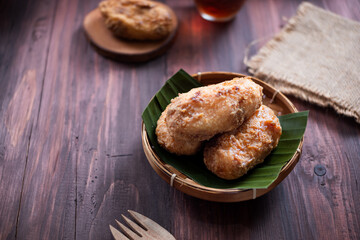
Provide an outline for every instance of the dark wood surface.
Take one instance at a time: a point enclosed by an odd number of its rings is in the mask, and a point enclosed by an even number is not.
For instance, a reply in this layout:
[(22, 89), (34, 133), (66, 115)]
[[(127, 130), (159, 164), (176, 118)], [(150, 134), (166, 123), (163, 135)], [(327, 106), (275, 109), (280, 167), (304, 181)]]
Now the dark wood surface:
[[(284, 23), (283, 19), (293, 16), (301, 0), (248, 0), (233, 22), (222, 24), (211, 23), (201, 19), (190, 0), (170, 0), (164, 1), (174, 9), (180, 21), (179, 33), (172, 47), (162, 56), (146, 63), (128, 64), (111, 61), (97, 54), (87, 40), (82, 28), (82, 22), (86, 14), (97, 7), (99, 1), (71, 0), (18, 0), (10, 1), (0, 0), (0, 239), (112, 239), (109, 227), (128, 209), (133, 209), (153, 219), (172, 233), (178, 239), (360, 239), (360, 195), (359, 191), (360, 171), (360, 126), (352, 119), (338, 115), (333, 109), (323, 108), (290, 97), (299, 110), (310, 110), (302, 157), (292, 173), (278, 186), (267, 195), (251, 201), (236, 203), (215, 203), (194, 198), (172, 188), (155, 173), (148, 163), (142, 150), (140, 133), (142, 112), (150, 99), (167, 78), (182, 68), (191, 74), (200, 71), (227, 71), (247, 73), (243, 60), (246, 48), (253, 40), (270, 36), (279, 31)], [(311, 2), (351, 19), (360, 21), (360, 2), (355, 0), (320, 0)], [(254, 54), (260, 46), (255, 46), (250, 53)]]

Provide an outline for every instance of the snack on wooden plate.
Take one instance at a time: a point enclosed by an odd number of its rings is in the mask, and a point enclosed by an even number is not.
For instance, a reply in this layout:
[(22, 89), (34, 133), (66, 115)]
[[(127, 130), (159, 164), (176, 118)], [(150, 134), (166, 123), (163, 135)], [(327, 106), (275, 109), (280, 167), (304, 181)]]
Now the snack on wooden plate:
[(197, 153), (201, 148), (202, 144), (202, 142), (198, 141), (190, 140), (192, 139), (186, 140), (176, 139), (171, 136), (169, 132), (168, 128), (166, 124), (166, 117), (168, 109), (168, 106), (163, 112), (157, 122), (156, 133), (159, 144), (168, 151), (175, 154), (180, 155), (193, 155)]
[(173, 21), (172, 16), (170, 13), (170, 9), (165, 5), (157, 2), (145, 0), (108, 0), (100, 3), (99, 8), (105, 20), (106, 26), (118, 37), (131, 40), (159, 40), (168, 36), (173, 29)]
[(238, 178), (245, 174), (256, 165), (263, 162), (266, 157), (278, 144), (282, 131), (279, 120), (278, 119), (272, 110), (264, 105), (262, 105), (254, 114), (237, 129), (233, 131), (219, 135), (206, 143), (204, 151), (204, 162), (208, 169), (218, 176), (222, 178), (230, 180)]
[(172, 136), (177, 139), (203, 141), (208, 140), (217, 134), (233, 130), (239, 127), (245, 119), (251, 116), (262, 103), (262, 87), (254, 82), (249, 78), (238, 78), (220, 83), (203, 87), (195, 88), (186, 93), (181, 94), (172, 100), (169, 106), (166, 118), (166, 123)]

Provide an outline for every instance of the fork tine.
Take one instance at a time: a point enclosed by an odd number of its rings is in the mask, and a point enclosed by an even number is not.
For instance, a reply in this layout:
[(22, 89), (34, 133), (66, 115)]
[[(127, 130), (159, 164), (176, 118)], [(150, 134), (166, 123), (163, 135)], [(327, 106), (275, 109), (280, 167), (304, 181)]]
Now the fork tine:
[(132, 210), (128, 210), (129, 213), (134, 219), (138, 224), (146, 230), (148, 230), (148, 226), (147, 228), (143, 223), (147, 221), (146, 220), (150, 219)]
[(115, 219), (115, 220), (121, 229), (127, 237), (133, 240), (138, 239), (141, 237), (135, 233), (130, 229), (128, 228), (124, 225)]
[(123, 215), (121, 215), (122, 217), (125, 221), (130, 227), (132, 230), (141, 236), (142, 236), (142, 237), (146, 235), (146, 230), (141, 227), (137, 224), (125, 216)]
[(115, 239), (116, 240), (128, 240), (128, 238), (123, 234), (111, 225), (109, 225), (111, 231), (113, 236)]
[(157, 237), (156, 239), (167, 239), (165, 240), (175, 239), (169, 232), (154, 221), (149, 218), (144, 216), (141, 214), (131, 210), (128, 210), (129, 214), (134, 218), (137, 223), (145, 229), (146, 229), (148, 234), (152, 233), (150, 232), (155, 232)]
[(159, 228), (163, 228), (160, 225), (151, 219), (141, 214), (131, 210), (128, 210), (128, 211), (130, 214), (136, 221), (140, 225), (147, 230), (151, 230), (150, 229), (154, 230), (158, 230)]

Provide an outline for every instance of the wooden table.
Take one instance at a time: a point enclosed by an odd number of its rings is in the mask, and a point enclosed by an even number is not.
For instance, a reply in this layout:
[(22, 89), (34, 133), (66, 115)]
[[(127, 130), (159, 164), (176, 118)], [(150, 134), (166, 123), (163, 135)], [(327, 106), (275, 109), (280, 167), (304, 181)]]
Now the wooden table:
[[(112, 239), (108, 226), (129, 209), (133, 209), (151, 218), (171, 232), (178, 239), (360, 239), (360, 163), (360, 126), (352, 119), (338, 115), (333, 109), (323, 108), (290, 97), (299, 110), (310, 110), (302, 157), (292, 173), (270, 193), (255, 200), (236, 203), (217, 203), (197, 199), (172, 188), (156, 174), (146, 160), (141, 143), (141, 114), (150, 99), (168, 78), (181, 68), (190, 73), (201, 71), (227, 71), (247, 73), (243, 61), (245, 49), (253, 40), (273, 35), (284, 25), (283, 17), (292, 17), (301, 1), (261, 0), (248, 0), (235, 20), (226, 24), (209, 23), (199, 17), (191, 0), (170, 0), (164, 1), (173, 8), (181, 22), (178, 36), (172, 47), (162, 56), (146, 63), (130, 64), (111, 61), (97, 54), (86, 39), (82, 26), (83, 17), (96, 7), (99, 1), (73, 0), (15, 0), (0, 2), (0, 232), (0, 239)], [(360, 2), (353, 0), (317, 0), (315, 4), (354, 20), (360, 20)], [(260, 46), (255, 46), (251, 53), (255, 53)]]

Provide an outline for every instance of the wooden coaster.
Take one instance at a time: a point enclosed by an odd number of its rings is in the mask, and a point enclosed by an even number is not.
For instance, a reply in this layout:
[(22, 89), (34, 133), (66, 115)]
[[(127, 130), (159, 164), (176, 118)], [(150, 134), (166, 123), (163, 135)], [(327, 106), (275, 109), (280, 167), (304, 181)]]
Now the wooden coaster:
[(178, 21), (174, 12), (167, 6), (163, 4), (164, 6), (168, 8), (174, 20), (173, 23), (173, 30), (167, 38), (157, 41), (135, 41), (125, 40), (114, 36), (110, 30), (105, 26), (105, 22), (98, 8), (88, 13), (84, 20), (83, 25), (86, 35), (99, 54), (117, 61), (132, 62), (144, 62), (159, 56), (165, 52), (171, 45), (175, 38), (178, 26)]

